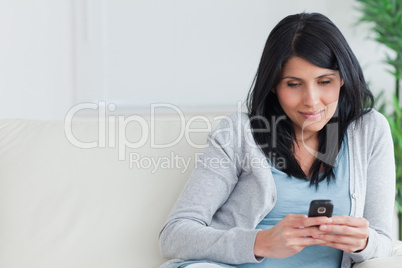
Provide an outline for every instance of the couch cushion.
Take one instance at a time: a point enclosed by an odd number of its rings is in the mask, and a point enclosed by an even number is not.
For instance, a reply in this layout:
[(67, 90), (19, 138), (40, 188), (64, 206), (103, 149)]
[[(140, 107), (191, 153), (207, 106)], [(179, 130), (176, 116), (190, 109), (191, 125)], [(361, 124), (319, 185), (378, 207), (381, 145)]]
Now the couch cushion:
[[(193, 167), (196, 154), (202, 150), (199, 145), (205, 143), (208, 130), (205, 122), (194, 120), (188, 129), (205, 129), (198, 133), (182, 134), (183, 123), (176, 119), (134, 121), (124, 124), (116, 118), (115, 122), (110, 122), (105, 127), (97, 121), (73, 121), (72, 127), (67, 126), (71, 131), (65, 131), (65, 122), (18, 120), (0, 120), (0, 267), (120, 267), (156, 267), (164, 261), (159, 254), (157, 238), (159, 231)], [(212, 127), (218, 122), (210, 118)], [(191, 163), (186, 169), (183, 161)], [(149, 131), (143, 130), (145, 121)]]

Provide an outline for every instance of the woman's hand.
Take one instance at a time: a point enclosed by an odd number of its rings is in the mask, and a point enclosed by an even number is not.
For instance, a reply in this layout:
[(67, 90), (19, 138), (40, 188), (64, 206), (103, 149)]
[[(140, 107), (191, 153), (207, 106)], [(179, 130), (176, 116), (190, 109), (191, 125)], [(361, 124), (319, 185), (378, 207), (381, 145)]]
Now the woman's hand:
[(355, 252), (363, 250), (366, 246), (368, 241), (369, 233), (369, 223), (366, 219), (362, 218), (357, 218), (341, 215), (343, 216), (332, 216), (332, 224), (325, 224), (320, 226), (319, 230), (326, 233), (313, 235), (313, 238), (319, 239), (321, 241), (326, 241), (320, 245), (328, 246), (339, 249), (346, 252)]
[(332, 228), (332, 218), (322, 217), (311, 217), (309, 218), (305, 215), (295, 215), (289, 214), (283, 218), (283, 219), (270, 229), (258, 232), (255, 242), (254, 249), (254, 254), (259, 257), (280, 258), (284, 258), (289, 257), (299, 252), (307, 246), (327, 243), (332, 238), (328, 237), (324, 237), (328, 240), (323, 240), (316, 235), (323, 235), (328, 233), (328, 231), (320, 230), (318, 226), (322, 225), (326, 228)]

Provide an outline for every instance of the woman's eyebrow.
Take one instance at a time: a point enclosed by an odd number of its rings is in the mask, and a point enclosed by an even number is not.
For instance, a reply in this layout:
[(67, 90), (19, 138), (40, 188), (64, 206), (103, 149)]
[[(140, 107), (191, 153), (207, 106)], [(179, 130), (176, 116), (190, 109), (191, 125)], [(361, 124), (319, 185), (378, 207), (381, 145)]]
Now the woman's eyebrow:
[(282, 79), (289, 79), (302, 80), (301, 78), (290, 76), (286, 76), (281, 78)]
[[(280, 79), (293, 79), (298, 80), (302, 80), (304, 79), (292, 76), (285, 76)], [(337, 74), (333, 73), (327, 73), (322, 75), (321, 75), (317, 77), (316, 78), (316, 79), (328, 76), (334, 76)]]
[(337, 74), (333, 73), (326, 73), (328, 74), (324, 74), (317, 77), (315, 78), (320, 78), (328, 76), (334, 76)]

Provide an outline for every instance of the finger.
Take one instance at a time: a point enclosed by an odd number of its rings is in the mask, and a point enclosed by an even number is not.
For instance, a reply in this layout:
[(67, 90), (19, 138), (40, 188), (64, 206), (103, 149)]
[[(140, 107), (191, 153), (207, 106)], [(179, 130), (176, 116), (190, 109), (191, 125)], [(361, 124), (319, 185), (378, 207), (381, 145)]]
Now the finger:
[(332, 223), (332, 219), (327, 217), (307, 217), (307, 215), (297, 214), (288, 214), (288, 215), (284, 217), (283, 221), (285, 225), (294, 228), (301, 228), (317, 226), (324, 224), (330, 224)]
[(313, 238), (326, 241), (320, 245), (328, 246), (342, 250), (346, 252), (355, 252), (359, 250), (363, 250), (367, 245), (368, 239), (368, 235), (366, 236), (362, 236), (361, 238), (354, 236), (345, 235), (332, 233), (333, 234), (324, 234), (314, 235)]
[(359, 239), (359, 238), (354, 237), (345, 235), (337, 234), (318, 234), (313, 236), (313, 238), (319, 239), (331, 243), (352, 244), (356, 244)]
[(352, 227), (345, 225), (322, 225), (318, 227), (320, 231), (328, 233), (336, 233), (344, 235), (346, 235), (358, 238), (365, 238), (369, 236), (369, 232), (368, 227)]
[(332, 219), (332, 224), (343, 225), (345, 225), (357, 227), (363, 226), (361, 227), (367, 227), (369, 226), (369, 222), (364, 218), (356, 218), (344, 215), (340, 215), (342, 216), (333, 216)]
[(325, 242), (321, 244), (319, 245), (321, 245), (330, 247), (338, 249), (343, 251), (346, 252), (350, 253), (355, 252), (361, 250), (365, 248), (365, 244), (364, 246), (360, 246), (352, 244), (335, 243), (331, 242)]
[(316, 226), (312, 227), (298, 228), (293, 231), (294, 236), (297, 237), (311, 237), (324, 234), (328, 234), (328, 232), (326, 231), (321, 231), (319, 228), (319, 226)]
[(315, 239), (311, 237), (298, 237), (300, 238), (295, 238), (289, 241), (287, 245), (293, 247), (303, 247), (314, 245), (325, 245), (331, 243), (333, 243), (320, 239)]
[(368, 240), (368, 236), (365, 236), (361, 238), (350, 236), (338, 234), (326, 234), (322, 235), (316, 235), (312, 237), (315, 238), (326, 241), (328, 246), (334, 247), (338, 248), (341, 247), (346, 250), (350, 250), (347, 252), (355, 252), (355, 251), (364, 249), (366, 247)]
[(295, 228), (303, 227), (303, 223), (304, 221), (307, 217), (307, 215), (299, 214), (287, 214), (282, 220), (285, 225), (288, 226)]
[(303, 220), (303, 226), (306, 227), (316, 226), (326, 224), (333, 224), (333, 222), (332, 218), (324, 217), (309, 217)]

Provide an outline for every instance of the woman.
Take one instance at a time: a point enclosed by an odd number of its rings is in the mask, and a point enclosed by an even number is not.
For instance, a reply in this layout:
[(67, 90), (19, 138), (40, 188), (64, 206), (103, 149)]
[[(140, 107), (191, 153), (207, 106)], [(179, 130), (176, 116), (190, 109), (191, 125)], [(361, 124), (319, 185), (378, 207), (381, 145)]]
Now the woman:
[[(209, 135), (209, 147), (205, 150), (160, 234), (161, 252), (165, 258), (176, 258), (166, 263), (162, 267), (342, 267), (350, 267), (354, 263), (392, 254), (392, 242), (390, 236), (393, 211), (395, 182), (393, 148), (389, 127), (384, 117), (372, 109), (373, 97), (366, 84), (359, 64), (343, 36), (335, 25), (325, 16), (315, 13), (309, 14), (303, 13), (286, 17), (271, 32), (266, 43), (254, 84), (248, 96), (248, 114), (233, 115), (222, 121), (215, 131)], [(333, 217), (306, 217), (309, 205), (312, 199), (331, 199), (334, 204)]]

